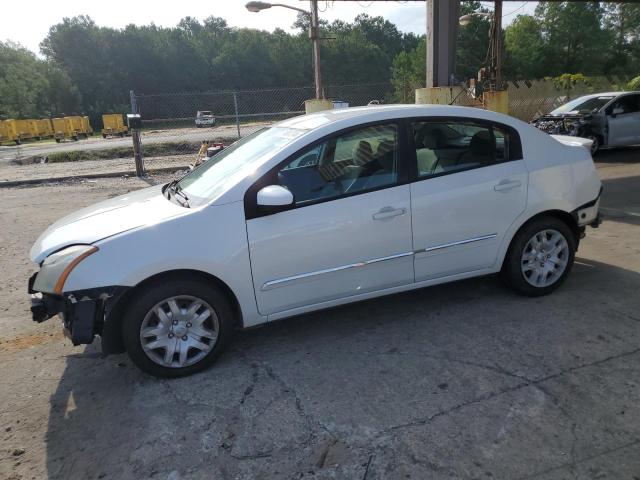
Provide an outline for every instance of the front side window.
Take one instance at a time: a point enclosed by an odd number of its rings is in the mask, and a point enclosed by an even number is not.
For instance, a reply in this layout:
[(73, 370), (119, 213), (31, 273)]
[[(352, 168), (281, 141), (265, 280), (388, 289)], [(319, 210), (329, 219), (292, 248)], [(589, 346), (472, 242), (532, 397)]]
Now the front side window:
[(329, 139), (303, 151), (277, 172), (277, 182), (292, 191), (296, 206), (362, 192), (396, 184), (398, 175), (398, 127), (394, 124), (364, 127)]
[(291, 128), (277, 127), (270, 127), (258, 131), (240, 140), (217, 154), (215, 162), (206, 162), (188, 174), (180, 180), (179, 185), (188, 197), (191, 206), (197, 206), (213, 199), (225, 191), (243, 178), (252, 173), (260, 165), (271, 158), (278, 151), (305, 133), (305, 131)]
[(628, 95), (621, 98), (614, 103), (611, 110), (615, 114), (622, 114), (635, 113), (640, 112), (640, 95)]
[(481, 125), (470, 122), (414, 122), (412, 125), (416, 155), (417, 169), (419, 178), (428, 178), (426, 177), (498, 164), (509, 159), (509, 149), (508, 134), (502, 127), (490, 125)]

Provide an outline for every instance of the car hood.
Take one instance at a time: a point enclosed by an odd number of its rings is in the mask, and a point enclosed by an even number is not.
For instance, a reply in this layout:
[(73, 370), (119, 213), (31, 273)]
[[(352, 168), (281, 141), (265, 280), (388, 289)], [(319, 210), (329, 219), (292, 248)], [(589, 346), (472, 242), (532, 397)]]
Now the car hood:
[(140, 227), (154, 224), (169, 218), (189, 214), (192, 210), (180, 206), (168, 200), (162, 193), (162, 186), (158, 185), (118, 196), (95, 204), (77, 211), (64, 217), (53, 224), (42, 233), (30, 250), (30, 257), (32, 261), (39, 263), (52, 253), (70, 245), (79, 244), (90, 244), (120, 233)]

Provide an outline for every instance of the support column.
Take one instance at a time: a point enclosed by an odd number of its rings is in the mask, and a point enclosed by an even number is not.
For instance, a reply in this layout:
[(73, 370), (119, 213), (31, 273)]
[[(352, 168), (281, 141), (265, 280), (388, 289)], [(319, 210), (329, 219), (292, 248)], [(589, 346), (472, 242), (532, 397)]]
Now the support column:
[(449, 86), (453, 84), (453, 76), (455, 69), (455, 49), (460, 11), (460, 5), (459, 0), (427, 0), (427, 24), (426, 73), (426, 88)]

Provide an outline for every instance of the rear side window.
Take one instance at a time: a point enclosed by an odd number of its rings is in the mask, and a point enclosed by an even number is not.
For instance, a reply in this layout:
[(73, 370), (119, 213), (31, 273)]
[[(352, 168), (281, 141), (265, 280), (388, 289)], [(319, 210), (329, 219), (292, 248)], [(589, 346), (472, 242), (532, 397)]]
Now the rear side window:
[(460, 121), (421, 121), (412, 123), (412, 130), (416, 152), (417, 173), (419, 178), (425, 178), (498, 164), (521, 157), (521, 148), (517, 134), (507, 127), (499, 125)]

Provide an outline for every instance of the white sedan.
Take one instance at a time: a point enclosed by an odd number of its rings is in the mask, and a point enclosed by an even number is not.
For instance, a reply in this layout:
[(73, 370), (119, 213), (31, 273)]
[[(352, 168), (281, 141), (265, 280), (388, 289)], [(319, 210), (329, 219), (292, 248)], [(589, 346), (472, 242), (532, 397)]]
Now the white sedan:
[(219, 153), (217, 162), (206, 163), (176, 182), (134, 192), (93, 205), (63, 218), (46, 230), (31, 249), (31, 257), (41, 268), (29, 281), (34, 321), (43, 321), (59, 313), (65, 330), (74, 344), (88, 344), (100, 335), (104, 354), (125, 351), (143, 371), (157, 376), (178, 377), (198, 371), (211, 364), (229, 343), (234, 330), (333, 306), (476, 276), (498, 273), (516, 292), (537, 297), (557, 289), (569, 275), (578, 245), (587, 225), (598, 226), (601, 185), (586, 143), (575, 138), (555, 138), (513, 118), (488, 111), (461, 107), (404, 105), (342, 109), (293, 118), (254, 133)]

